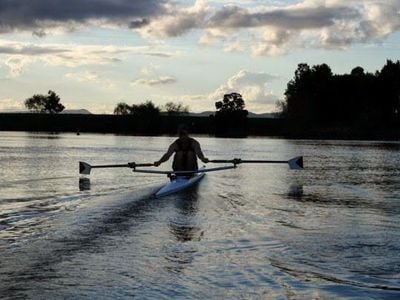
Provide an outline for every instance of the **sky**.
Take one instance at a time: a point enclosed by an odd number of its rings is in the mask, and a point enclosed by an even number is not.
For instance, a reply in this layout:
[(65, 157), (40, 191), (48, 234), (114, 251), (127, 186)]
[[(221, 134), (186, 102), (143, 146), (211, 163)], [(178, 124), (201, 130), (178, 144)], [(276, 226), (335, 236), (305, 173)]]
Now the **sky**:
[(368, 72), (379, 71), (388, 59), (400, 60), (400, 0), (239, 0), (233, 1), (213, 0), (46, 0), (0, 0), (0, 112), (24, 111), (24, 100), (36, 94), (46, 95), (49, 90), (56, 92), (67, 109), (86, 109), (93, 113), (112, 113), (118, 103), (139, 104), (150, 100), (160, 107), (169, 101), (189, 106), (190, 112), (215, 111), (215, 102), (221, 100), (224, 94), (235, 92), (242, 94), (248, 110), (257, 113), (277, 111), (277, 101), (282, 101), (288, 81), (292, 79), (299, 62), (313, 65), (327, 63), (335, 74), (350, 73), (354, 67), (361, 66)]

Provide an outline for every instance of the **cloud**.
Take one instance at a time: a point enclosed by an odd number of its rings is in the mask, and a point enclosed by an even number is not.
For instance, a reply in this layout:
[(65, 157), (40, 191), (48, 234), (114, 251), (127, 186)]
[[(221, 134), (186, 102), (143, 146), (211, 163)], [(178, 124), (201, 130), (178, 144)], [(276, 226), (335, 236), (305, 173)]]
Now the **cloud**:
[(47, 29), (56, 25), (62, 25), (71, 29), (78, 24), (85, 24), (94, 21), (108, 23), (118, 24), (133, 28), (143, 26), (148, 23), (148, 19), (163, 12), (167, 0), (120, 0), (116, 1), (104, 0), (32, 0), (28, 3), (24, 0), (0, 0), (0, 32), (25, 31), (30, 31), (35, 32), (39, 35), (43, 35)]
[[(249, 111), (261, 113), (268, 112), (272, 112), (277, 110), (276, 103), (279, 98), (273, 93), (269, 87), (269, 83), (280, 78), (273, 75), (268, 74), (264, 72), (252, 72), (244, 70), (241, 70), (235, 74), (215, 90), (208, 93), (198, 94), (185, 94), (177, 95), (155, 94), (151, 95), (151, 98), (165, 103), (168, 102), (181, 102), (189, 106), (190, 111), (215, 111), (215, 102), (222, 100), (224, 95), (228, 93), (236, 92), (241, 94), (245, 101), (246, 107)], [(151, 67), (142, 70), (142, 74), (150, 72), (151, 74)]]
[(161, 77), (153, 78), (140, 78), (133, 81), (132, 84), (137, 85), (145, 85), (152, 86), (161, 85), (172, 84), (176, 82), (177, 81), (176, 78), (175, 78), (171, 76), (159, 76)]
[[(229, 2), (220, 0), (213, 1), (197, 0), (190, 6), (187, 1), (159, 0), (119, 0), (115, 1), (103, 0), (32, 0), (27, 5), (25, 0), (0, 0), (0, 34), (21, 31), (28, 31), (42, 38), (49, 32), (63, 34), (89, 27), (128, 28), (147, 38), (164, 39), (183, 36), (193, 31), (203, 34), (198, 43), (206, 45), (222, 42), (224, 51), (248, 51), (255, 55), (264, 56), (281, 55), (299, 48), (309, 47), (316, 48), (344, 48), (357, 43), (374, 43), (382, 41), (390, 35), (400, 30), (400, 0), (313, 0), (291, 1), (264, 1), (238, 0)], [(156, 51), (147, 55), (162, 56), (166, 53)], [(42, 51), (41, 47), (33, 48), (29, 51)]]
[(177, 82), (177, 80), (175, 77), (167, 75), (159, 75), (159, 71), (160, 67), (159, 65), (151, 64), (147, 66), (146, 66), (141, 69), (140, 69), (138, 78), (132, 81), (131, 84), (134, 85), (144, 85), (151, 86), (164, 85), (173, 84)]
[(99, 76), (96, 72), (86, 71), (84, 72), (66, 73), (65, 76), (66, 78), (76, 80), (80, 82), (94, 82), (99, 80)]
[(6, 55), (4, 62), (8, 68), (10, 77), (16, 77), (22, 74), (24, 69), (29, 65), (39, 61), (52, 66), (65, 66), (71, 68), (87, 65), (98, 65), (115, 64), (121, 62), (127, 55), (150, 56), (154, 56), (167, 58), (181, 55), (176, 52), (164, 51), (162, 47), (148, 46), (133, 47), (123, 46), (82, 45), (66, 44), (44, 44), (38, 45), (27, 43), (17, 42), (13, 42), (5, 40), (0, 40), (0, 55)]
[(278, 78), (274, 76), (263, 72), (258, 72), (258, 73), (241, 70), (236, 74), (229, 78), (227, 82), (208, 95), (207, 99), (214, 101), (218, 101), (222, 99), (225, 94), (236, 92), (241, 94), (246, 102), (246, 106), (251, 110), (261, 105), (265, 108), (265, 107), (269, 106), (269, 110), (274, 105), (278, 99), (268, 88), (268, 83)]
[(174, 5), (167, 5), (164, 13), (158, 17), (151, 20), (148, 25), (138, 30), (143, 36), (149, 37), (154, 36), (163, 38), (180, 36), (189, 32), (190, 30), (197, 29), (204, 27), (205, 21), (210, 13), (210, 8), (205, 0), (197, 0), (193, 6), (186, 7), (182, 7)]
[(180, 36), (194, 30), (201, 30), (203, 34), (199, 41), (200, 44), (207, 45), (218, 42), (223, 42), (225, 51), (243, 51), (246, 47), (253, 55), (260, 56), (280, 55), (299, 48), (309, 47), (318, 48), (343, 48), (356, 43), (373, 43), (378, 42), (386, 38), (391, 34), (400, 30), (400, 1), (396, 0), (350, 0), (346, 1), (338, 0), (306, 0), (292, 4), (286, 4), (282, 2), (278, 5), (256, 3), (251, 1), (236, 1), (235, 5), (211, 6), (202, 0), (198, 0), (192, 7), (168, 6), (165, 12), (149, 21), (149, 24), (138, 30), (142, 35), (163, 38)]
[(26, 110), (24, 106), (23, 101), (17, 101), (13, 99), (9, 98), (5, 98), (7, 99), (0, 99), (0, 111), (5, 112), (25, 111)]

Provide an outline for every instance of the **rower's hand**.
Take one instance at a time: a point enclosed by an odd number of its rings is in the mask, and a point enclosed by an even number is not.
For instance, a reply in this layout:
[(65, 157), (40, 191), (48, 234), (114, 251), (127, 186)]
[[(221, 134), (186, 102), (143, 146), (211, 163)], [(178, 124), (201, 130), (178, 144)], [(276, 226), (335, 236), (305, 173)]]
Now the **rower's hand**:
[(209, 159), (205, 157), (205, 158), (202, 159), (203, 164), (204, 163), (208, 163), (209, 161)]
[(154, 162), (154, 166), (158, 167), (161, 163), (159, 161), (155, 161), (157, 162)]

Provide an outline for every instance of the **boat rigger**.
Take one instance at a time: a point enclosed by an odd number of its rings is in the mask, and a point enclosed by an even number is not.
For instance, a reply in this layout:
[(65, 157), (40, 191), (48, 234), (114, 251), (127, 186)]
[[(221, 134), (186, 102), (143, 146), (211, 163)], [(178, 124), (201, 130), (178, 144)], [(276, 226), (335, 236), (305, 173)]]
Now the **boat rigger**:
[(233, 165), (211, 168), (202, 168), (198, 170), (188, 171), (166, 171), (147, 169), (139, 169), (142, 167), (149, 167), (155, 165), (151, 163), (138, 163), (132, 162), (124, 164), (104, 165), (91, 165), (85, 162), (79, 162), (79, 170), (80, 174), (89, 175), (92, 168), (114, 168), (127, 167), (132, 169), (136, 173), (145, 173), (167, 175), (170, 179), (170, 181), (158, 191), (156, 192), (155, 196), (160, 197), (176, 193), (195, 185), (202, 180), (205, 175), (205, 173), (219, 171), (236, 168), (239, 164), (247, 163), (256, 164), (288, 164), (291, 169), (298, 170), (303, 169), (303, 157), (299, 156), (288, 160), (245, 160), (237, 158), (226, 160), (210, 160), (211, 163), (229, 163)]

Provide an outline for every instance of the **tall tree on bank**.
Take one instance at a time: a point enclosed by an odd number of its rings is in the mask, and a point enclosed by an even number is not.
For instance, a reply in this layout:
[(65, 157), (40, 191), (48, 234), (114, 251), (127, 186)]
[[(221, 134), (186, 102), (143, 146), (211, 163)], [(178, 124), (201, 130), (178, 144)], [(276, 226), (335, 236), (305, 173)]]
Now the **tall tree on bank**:
[(187, 106), (185, 106), (181, 103), (168, 102), (162, 107), (162, 111), (166, 112), (168, 116), (188, 114), (189, 112), (189, 107)]
[(378, 74), (379, 81), (382, 91), (382, 117), (388, 120), (396, 121), (400, 121), (400, 61), (394, 62), (390, 60), (387, 60), (386, 64), (381, 70)]
[(285, 102), (282, 107), (287, 118), (295, 125), (304, 125), (309, 126), (361, 128), (367, 129), (392, 126), (394, 122), (400, 122), (400, 61), (394, 62), (388, 60), (382, 70), (373, 74), (367, 73), (360, 67), (355, 67), (350, 74), (333, 75), (329, 67), (325, 64), (310, 67), (306, 64), (299, 64), (294, 77), (288, 84), (285, 93)]
[(118, 103), (114, 110), (114, 114), (119, 115), (124, 115), (131, 114), (132, 107), (127, 104), (122, 102), (121, 102), (119, 103)]
[(326, 110), (329, 110), (325, 101), (329, 93), (329, 82), (332, 77), (332, 72), (329, 66), (325, 64), (313, 66), (311, 69), (307, 64), (302, 63), (298, 65), (294, 78), (288, 84), (285, 93), (286, 103), (283, 107), (287, 109), (286, 113), (289, 118), (298, 122), (304, 122), (317, 121), (324, 118), (324, 114), (320, 114)]
[(225, 94), (222, 101), (218, 101), (215, 103), (216, 111), (214, 119), (215, 125), (215, 130), (217, 135), (224, 136), (247, 136), (247, 118), (248, 112), (245, 108), (245, 102), (241, 94), (237, 93), (231, 93), (229, 94)]
[(145, 101), (147, 102), (136, 105), (134, 103), (131, 107), (131, 114), (136, 117), (145, 119), (146, 118), (158, 118), (160, 114), (160, 108), (156, 106), (155, 105), (152, 101)]
[(27, 99), (26, 99), (24, 103), (26, 108), (32, 111), (43, 113), (48, 113), (52, 114), (54, 113), (58, 113), (64, 110), (65, 106), (64, 105), (60, 103), (60, 97), (53, 91), (49, 90), (47, 95), (35, 95)]
[[(154, 105), (153, 101), (146, 101), (145, 103), (129, 105), (122, 102), (117, 104), (114, 110), (114, 114), (121, 115), (132, 116), (132, 118), (129, 118), (130, 129), (136, 132), (140, 133), (153, 135), (158, 133), (160, 128), (160, 108)], [(126, 130), (130, 130), (127, 127)]]

